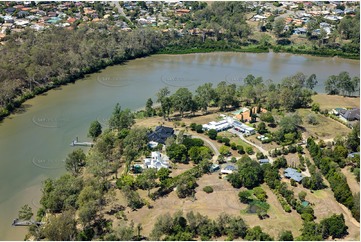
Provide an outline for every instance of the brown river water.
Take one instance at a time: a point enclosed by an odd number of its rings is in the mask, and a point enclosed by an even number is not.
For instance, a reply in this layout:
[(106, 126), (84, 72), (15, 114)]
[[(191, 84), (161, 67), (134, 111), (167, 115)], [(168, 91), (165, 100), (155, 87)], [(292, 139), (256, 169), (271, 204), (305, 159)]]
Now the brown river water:
[(0, 124), (0, 240), (23, 240), (27, 229), (11, 226), (13, 219), (17, 217), (18, 209), (25, 204), (29, 204), (35, 211), (39, 206), (39, 201), (41, 194), (41, 182), (48, 177), (55, 178), (64, 173), (64, 160), (67, 154), (74, 149), (69, 145), (76, 136), (81, 140), (89, 141), (87, 132), (91, 121), (97, 120), (104, 124), (118, 101), (123, 108), (137, 109), (143, 107), (150, 96), (155, 102), (155, 94), (161, 87), (168, 86), (172, 92), (179, 87), (187, 87), (191, 90), (206, 82), (217, 83), (224, 80), (230, 83), (241, 83), (242, 79), (249, 74), (256, 76), (262, 76), (264, 80), (271, 79), (276, 83), (285, 77), (300, 72), (308, 75), (315, 73), (319, 81), (315, 91), (324, 92), (324, 82), (328, 76), (347, 70), (352, 76), (360, 76), (360, 61), (337, 58), (327, 58), (288, 54), (270, 53), (253, 54), (249, 53), (208, 53), (206, 54), (168, 55), (156, 55), (130, 61), (122, 65), (112, 66), (75, 82), (27, 101), (24, 105), (25, 111), (12, 115), (4, 120)]

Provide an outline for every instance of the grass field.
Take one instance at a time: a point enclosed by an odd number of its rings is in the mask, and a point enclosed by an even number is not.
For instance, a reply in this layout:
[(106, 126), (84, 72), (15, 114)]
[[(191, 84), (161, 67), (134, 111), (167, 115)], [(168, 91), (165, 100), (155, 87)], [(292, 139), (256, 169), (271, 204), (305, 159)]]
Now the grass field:
[[(316, 136), (320, 138), (321, 139), (332, 139), (336, 137), (337, 136), (346, 136), (351, 130), (344, 125), (330, 118), (324, 116), (320, 114), (316, 114), (309, 109), (300, 109), (296, 112), (302, 117), (303, 122), (302, 126), (307, 130), (304, 134), (304, 138), (306, 138), (310, 136)], [(316, 125), (308, 124), (307, 119), (306, 117), (310, 114), (316, 115), (315, 116), (319, 123)]]
[(339, 107), (347, 108), (360, 107), (360, 97), (347, 97), (332, 95), (322, 94), (319, 94), (312, 96), (312, 100), (316, 103), (319, 103), (321, 109), (331, 109)]
[(313, 207), (316, 218), (315, 222), (319, 222), (324, 218), (330, 217), (333, 214), (344, 214), (345, 222), (348, 227), (349, 234), (342, 240), (353, 240), (360, 241), (360, 225), (352, 216), (350, 211), (344, 206), (336, 201), (330, 188), (325, 189), (316, 191), (312, 193), (307, 189), (305, 189), (301, 186), (295, 187), (290, 186), (294, 192), (296, 197), (300, 191), (304, 191), (307, 193), (306, 200), (315, 205)]
[[(222, 212), (236, 216), (241, 216), (249, 226), (253, 227), (258, 225), (262, 227), (262, 230), (268, 233), (277, 240), (280, 232), (284, 229), (291, 230), (294, 236), (300, 235), (299, 229), (302, 224), (302, 220), (296, 212), (288, 213), (284, 212), (276, 197), (266, 185), (262, 185), (268, 196), (267, 202), (270, 204), (269, 215), (268, 219), (260, 220), (256, 214), (247, 214), (240, 211), (246, 209), (247, 205), (239, 202), (238, 195), (239, 189), (233, 188), (226, 180), (218, 178), (218, 173), (214, 173), (210, 175), (205, 175), (197, 181), (199, 185), (196, 189), (196, 200), (186, 199), (179, 199), (174, 191), (167, 196), (150, 203), (155, 207), (151, 209), (144, 207), (136, 211), (131, 211), (128, 207), (125, 212), (128, 222), (132, 220), (136, 224), (141, 223), (143, 227), (142, 234), (149, 235), (155, 223), (157, 216), (168, 213), (172, 214), (180, 210), (185, 214), (190, 211), (198, 212), (212, 219), (216, 219)], [(201, 189), (206, 186), (212, 186), (215, 192), (208, 194)], [(146, 198), (146, 191), (139, 191), (142, 197)]]

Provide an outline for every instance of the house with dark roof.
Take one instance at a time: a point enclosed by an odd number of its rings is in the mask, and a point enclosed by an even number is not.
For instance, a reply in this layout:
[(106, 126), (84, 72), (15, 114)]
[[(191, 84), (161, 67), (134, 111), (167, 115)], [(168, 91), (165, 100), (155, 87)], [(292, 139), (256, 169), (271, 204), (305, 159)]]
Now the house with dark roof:
[(340, 116), (341, 119), (347, 122), (347, 121), (360, 120), (360, 109), (358, 108), (353, 108), (355, 109), (343, 110), (342, 110), (339, 112)]
[(153, 141), (158, 143), (165, 144), (166, 139), (174, 135), (174, 129), (170, 127), (161, 126), (157, 126), (155, 130), (152, 132), (148, 134), (148, 139), (149, 141)]
[(291, 179), (295, 180), (297, 182), (301, 182), (303, 178), (302, 174), (300, 173), (296, 170), (292, 168), (287, 168), (286, 170), (285, 168), (284, 175), (285, 177)]

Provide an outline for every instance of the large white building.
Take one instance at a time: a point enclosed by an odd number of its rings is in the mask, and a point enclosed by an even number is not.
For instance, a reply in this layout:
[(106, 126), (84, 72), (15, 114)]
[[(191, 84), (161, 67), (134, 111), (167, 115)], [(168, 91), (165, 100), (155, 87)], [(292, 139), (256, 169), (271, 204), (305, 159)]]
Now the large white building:
[(147, 168), (154, 168), (158, 170), (162, 168), (169, 168), (169, 164), (167, 161), (167, 157), (162, 155), (160, 152), (156, 151), (155, 152), (151, 152), (151, 157), (149, 158), (144, 159), (144, 166)]
[(225, 116), (223, 120), (218, 122), (215, 122), (213, 121), (203, 125), (203, 129), (206, 130), (214, 129), (215, 130), (218, 132), (220, 132), (229, 129), (233, 127), (237, 130), (241, 132), (247, 134), (245, 135), (250, 135), (255, 134), (255, 129), (242, 123), (238, 121), (237, 121), (231, 117)]
[(224, 119), (218, 122), (212, 121), (207, 124), (202, 125), (204, 130), (208, 130), (213, 129), (219, 132), (226, 130), (233, 127), (232, 122), (233, 124), (233, 119), (230, 117), (225, 117)]

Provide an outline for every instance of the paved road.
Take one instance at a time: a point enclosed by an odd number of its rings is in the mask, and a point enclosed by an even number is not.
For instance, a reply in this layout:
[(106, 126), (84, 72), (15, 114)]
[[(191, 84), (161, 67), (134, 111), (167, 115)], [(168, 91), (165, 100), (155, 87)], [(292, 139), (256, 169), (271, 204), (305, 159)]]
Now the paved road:
[(110, 3), (113, 5), (117, 8), (120, 15), (126, 17), (130, 22), (130, 19), (126, 16), (122, 7), (120, 6), (119, 1), (114, 1)]
[(192, 133), (192, 138), (197, 138), (201, 139), (210, 145), (214, 151), (216, 157), (218, 157), (220, 154), (217, 148), (209, 139), (196, 135), (193, 135)]
[(268, 155), (268, 151), (267, 151), (261, 147), (253, 143), (246, 139), (245, 138), (241, 132), (237, 131), (233, 128), (228, 130), (230, 133), (235, 134), (240, 137), (243, 141), (258, 149), (259, 151), (268, 156), (268, 160), (272, 165), (273, 161), (272, 157), (269, 156)]
[(220, 153), (215, 145), (208, 139), (207, 138), (196, 135), (191, 134), (192, 138), (197, 138), (201, 139), (205, 142), (210, 145), (210, 146), (213, 150), (214, 152), (214, 156), (213, 156), (211, 161), (214, 163), (217, 163), (218, 155), (219, 157)]

